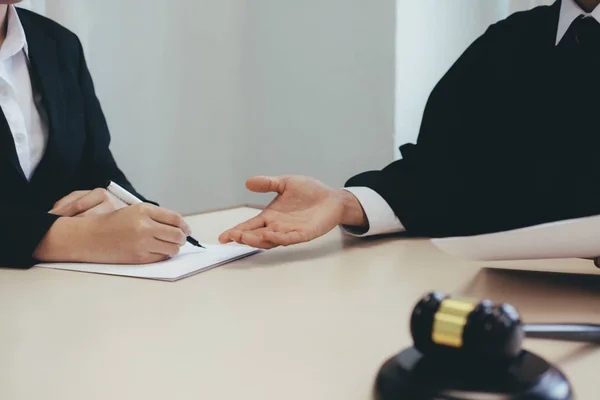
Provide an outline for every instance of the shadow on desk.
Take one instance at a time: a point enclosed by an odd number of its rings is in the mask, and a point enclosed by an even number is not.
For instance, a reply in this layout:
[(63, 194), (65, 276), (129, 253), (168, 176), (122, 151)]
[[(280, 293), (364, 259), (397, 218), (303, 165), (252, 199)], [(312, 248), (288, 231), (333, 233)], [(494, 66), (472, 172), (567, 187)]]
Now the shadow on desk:
[(335, 243), (329, 242), (323, 242), (307, 244), (301, 244), (288, 247), (281, 247), (270, 250), (266, 250), (259, 254), (252, 257), (253, 262), (243, 263), (236, 263), (226, 267), (233, 269), (250, 269), (280, 267), (285, 264), (289, 264), (302, 261), (308, 261), (322, 259), (340, 252), (345, 247), (340, 243)]
[(281, 247), (265, 251), (258, 255), (252, 257), (253, 262), (249, 263), (237, 263), (227, 267), (233, 269), (248, 269), (278, 267), (287, 264), (317, 260), (322, 260), (342, 253), (354, 249), (370, 249), (376, 247), (385, 245), (403, 238), (406, 240), (417, 240), (417, 238), (397, 234), (391, 235), (385, 235), (374, 237), (358, 238), (347, 235), (341, 232), (332, 232), (332, 233), (308, 243), (299, 244), (287, 247)]
[[(511, 304), (516, 307), (524, 323), (600, 323), (600, 275), (569, 274), (511, 270), (483, 269), (460, 291), (460, 295), (482, 299), (486, 298), (498, 303), (502, 302)], [(577, 365), (591, 363), (590, 358), (596, 355), (600, 349), (596, 344), (543, 341), (528, 342), (528, 347), (544, 355), (551, 355), (553, 362), (563, 367), (569, 366), (577, 368)], [(580, 368), (574, 370), (580, 372)]]
[(459, 293), (463, 295), (480, 299), (486, 298), (496, 302), (502, 302), (509, 303), (516, 307), (526, 322), (589, 322), (600, 323), (600, 275), (590, 275), (494, 269), (482, 269)]

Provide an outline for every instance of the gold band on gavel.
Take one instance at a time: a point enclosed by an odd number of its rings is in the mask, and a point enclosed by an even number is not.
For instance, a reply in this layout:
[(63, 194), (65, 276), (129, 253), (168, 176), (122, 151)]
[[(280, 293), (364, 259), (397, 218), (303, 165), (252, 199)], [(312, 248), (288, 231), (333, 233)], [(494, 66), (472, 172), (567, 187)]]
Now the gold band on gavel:
[(448, 298), (443, 300), (439, 308), (434, 317), (432, 337), (433, 342), (442, 345), (458, 348), (462, 347), (463, 343), (463, 331), (469, 315), (477, 306), (480, 302), (464, 298)]

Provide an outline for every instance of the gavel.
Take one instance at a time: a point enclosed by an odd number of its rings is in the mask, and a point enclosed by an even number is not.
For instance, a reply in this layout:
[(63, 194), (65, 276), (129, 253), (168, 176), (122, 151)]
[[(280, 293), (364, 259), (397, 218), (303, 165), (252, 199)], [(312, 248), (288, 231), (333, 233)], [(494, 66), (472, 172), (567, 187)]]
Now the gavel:
[(517, 310), (511, 304), (495, 304), (489, 300), (477, 300), (465, 298), (454, 298), (439, 292), (431, 292), (422, 298), (413, 309), (410, 326), (415, 348), (424, 355), (442, 355), (450, 353), (459, 353), (467, 357), (501, 360), (515, 359), (521, 352), (524, 338), (533, 338), (594, 343), (600, 343), (600, 325), (588, 324), (523, 324)]

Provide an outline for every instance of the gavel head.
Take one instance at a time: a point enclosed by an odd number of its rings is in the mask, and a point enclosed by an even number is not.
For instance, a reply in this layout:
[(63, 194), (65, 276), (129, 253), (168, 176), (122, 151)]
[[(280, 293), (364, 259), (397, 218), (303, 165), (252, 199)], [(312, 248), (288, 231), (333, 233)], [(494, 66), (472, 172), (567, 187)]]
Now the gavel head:
[(515, 308), (507, 304), (495, 305), (489, 300), (478, 301), (465, 298), (453, 298), (438, 292), (432, 292), (421, 299), (414, 308), (411, 319), (411, 332), (416, 349), (425, 355), (442, 355), (450, 353), (463, 355), (467, 357), (500, 360), (512, 359), (520, 354), (524, 335), (524, 330), (519, 316)]

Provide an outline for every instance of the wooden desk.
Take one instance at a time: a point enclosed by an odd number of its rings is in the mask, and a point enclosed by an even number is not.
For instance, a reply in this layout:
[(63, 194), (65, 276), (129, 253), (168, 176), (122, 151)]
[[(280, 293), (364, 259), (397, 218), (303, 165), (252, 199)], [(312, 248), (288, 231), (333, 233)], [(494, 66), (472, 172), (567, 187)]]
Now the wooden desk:
[[(485, 270), (481, 264), (456, 261), (438, 251), (427, 240), (361, 240), (344, 237), (338, 230), (310, 244), (274, 250), (173, 283), (161, 282), (42, 269), (0, 272), (0, 398), (10, 400), (180, 399), (315, 400), (370, 400), (373, 379), (382, 361), (411, 343), (408, 327), (409, 314), (416, 300), (430, 289), (488, 297), (514, 303), (528, 321), (600, 321), (600, 284), (596, 277), (556, 275)], [(558, 363), (571, 378), (579, 399), (597, 399), (597, 366), (600, 362), (600, 352), (591, 346), (529, 341), (527, 347)], [(218, 233), (258, 212), (254, 209), (242, 208), (188, 218), (197, 239), (215, 243)]]

